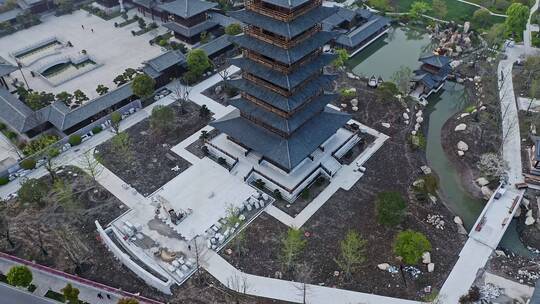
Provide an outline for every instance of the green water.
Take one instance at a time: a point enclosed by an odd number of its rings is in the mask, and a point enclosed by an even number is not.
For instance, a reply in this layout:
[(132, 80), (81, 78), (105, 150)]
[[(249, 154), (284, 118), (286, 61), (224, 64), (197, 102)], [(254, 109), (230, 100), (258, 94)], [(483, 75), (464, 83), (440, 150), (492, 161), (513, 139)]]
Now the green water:
[[(467, 105), (463, 97), (464, 86), (451, 82), (447, 82), (443, 90), (438, 94), (433, 94), (429, 99), (429, 104), (426, 110), (429, 115), (429, 122), (427, 138), (426, 155), (428, 164), (440, 178), (440, 192), (451, 211), (462, 218), (467, 229), (471, 228), (484, 207), (484, 202), (473, 197), (464, 189), (460, 175), (446, 156), (441, 144), (441, 129), (445, 122), (456, 113), (464, 109)], [(363, 76), (380, 75), (386, 80), (390, 80), (394, 72), (405, 66), (415, 70), (419, 65), (418, 59), (422, 54), (429, 52), (432, 46), (429, 36), (418, 31), (401, 28), (393, 28), (385, 38), (378, 40), (349, 60), (348, 66), (355, 74)], [(513, 220), (500, 244), (500, 245), (522, 255), (530, 254), (519, 240), (514, 220)]]
[(420, 64), (418, 60), (421, 54), (428, 52), (431, 48), (431, 42), (429, 36), (416, 30), (397, 27), (390, 30), (386, 36), (382, 37), (370, 45), (350, 59), (347, 64), (355, 74), (368, 77), (372, 75), (381, 76), (385, 81), (390, 80), (394, 72), (398, 70), (402, 66), (408, 67), (412, 70), (418, 68)]

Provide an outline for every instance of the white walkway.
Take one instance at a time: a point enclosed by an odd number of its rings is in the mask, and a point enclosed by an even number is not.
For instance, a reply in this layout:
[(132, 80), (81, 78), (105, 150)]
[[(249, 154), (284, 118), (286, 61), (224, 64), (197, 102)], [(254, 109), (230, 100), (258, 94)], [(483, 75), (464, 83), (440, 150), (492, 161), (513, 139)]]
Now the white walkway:
[(538, 11), (540, 1), (536, 0), (536, 2), (531, 9), (530, 12), (529, 20), (526, 26), (526, 29), (524, 33), (524, 44), (527, 48), (531, 48), (532, 47), (531, 42), (531, 35), (533, 31), (538, 31), (538, 25), (531, 24), (531, 20), (535, 12)]

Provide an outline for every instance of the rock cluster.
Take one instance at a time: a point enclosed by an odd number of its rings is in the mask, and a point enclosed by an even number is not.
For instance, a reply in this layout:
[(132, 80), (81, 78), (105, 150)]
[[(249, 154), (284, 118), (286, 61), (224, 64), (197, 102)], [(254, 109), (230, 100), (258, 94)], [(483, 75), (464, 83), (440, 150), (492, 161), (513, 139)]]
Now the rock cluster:
[(432, 225), (436, 228), (442, 230), (444, 230), (445, 221), (443, 220), (443, 216), (441, 215), (432, 214), (428, 214), (427, 218), (427, 222)]

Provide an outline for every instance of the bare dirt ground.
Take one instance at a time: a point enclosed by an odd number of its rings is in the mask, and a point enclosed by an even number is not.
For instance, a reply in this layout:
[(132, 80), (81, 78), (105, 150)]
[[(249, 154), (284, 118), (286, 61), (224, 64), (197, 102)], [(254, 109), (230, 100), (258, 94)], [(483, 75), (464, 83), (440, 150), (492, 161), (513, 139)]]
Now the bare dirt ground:
[[(480, 188), (471, 182), (476, 179), (481, 175), (477, 165), (481, 155), (487, 153), (498, 153), (502, 141), (501, 134), (501, 123), (500, 106), (497, 85), (496, 63), (489, 64), (485, 61), (471, 66), (465, 64), (458, 69), (463, 77), (471, 78), (477, 75), (482, 75), (482, 79), (479, 87), (470, 81), (465, 81), (465, 86), (466, 92), (464, 97), (468, 99), (467, 104), (471, 105), (468, 109), (475, 109), (478, 111), (462, 118), (459, 116), (467, 111), (461, 111), (452, 117), (443, 125), (441, 141), (445, 152), (462, 177), (463, 185), (467, 191), (475, 197), (482, 198)], [(467, 144), (469, 148), (465, 155), (461, 157), (457, 154), (457, 145), (459, 141), (463, 141)], [(454, 131), (458, 124), (466, 124), (466, 131)], [(480, 110), (481, 106), (485, 106), (485, 110)], [(477, 89), (481, 86), (481, 90)]]
[[(285, 303), (282, 302), (236, 294), (221, 284), (206, 272), (201, 271), (202, 280), (192, 277), (183, 286), (173, 288), (173, 296), (167, 296), (147, 285), (128, 269), (118, 262), (100, 241), (93, 221), (98, 220), (104, 226), (124, 212), (126, 208), (122, 203), (78, 168), (68, 166), (58, 177), (68, 180), (73, 187), (73, 207), (68, 209), (57, 202), (52, 191), (47, 195), (45, 207), (40, 208), (21, 205), (16, 199), (8, 202), (8, 208), (1, 208), (0, 216), (3, 220), (0, 250), (7, 253), (98, 282), (134, 293), (140, 292), (144, 296), (170, 303), (241, 303), (245, 304), (268, 303)], [(15, 249), (9, 243), (5, 237), (6, 220)], [(50, 184), (50, 179), (47, 175), (43, 180)], [(46, 254), (39, 247), (44, 247)], [(42, 243), (37, 236), (41, 235)]]
[(322, 176), (319, 176), (307, 189), (309, 190), (305, 190), (292, 204), (285, 200), (277, 200), (274, 203), (275, 206), (286, 213), (293, 217), (295, 217), (306, 207), (329, 185), (329, 180)]
[[(166, 134), (158, 135), (150, 128), (150, 118), (146, 119), (133, 126), (126, 131), (131, 140), (130, 150), (132, 154), (129, 161), (122, 155), (115, 153), (111, 140), (99, 145), (96, 149), (102, 163), (109, 169), (142, 194), (146, 196), (152, 193), (185, 170), (192, 164), (175, 154), (170, 149), (206, 125), (210, 122), (210, 117), (199, 117), (199, 111), (200, 107), (192, 102), (185, 102), (183, 106), (184, 112), (178, 103), (170, 104), (175, 114), (175, 128)], [(171, 169), (178, 166), (178, 170)]]
[[(412, 151), (409, 146), (408, 135), (410, 131), (401, 124), (402, 105), (394, 101), (380, 102), (375, 99), (372, 91), (359, 96), (359, 111), (353, 113), (353, 118), (392, 136), (383, 146), (366, 164), (367, 171), (360, 181), (349, 191), (340, 190), (332, 196), (302, 228), (306, 232), (307, 246), (299, 258), (298, 263), (307, 263), (313, 270), (311, 281), (315, 284), (319, 284), (389, 296), (413, 299), (422, 299), (426, 294), (422, 291), (425, 287), (440, 288), (457, 259), (457, 255), (463, 244), (464, 239), (451, 224), (453, 215), (442, 203), (421, 203), (416, 201), (410, 187), (413, 181), (419, 176), (420, 167), (423, 163), (423, 151)], [(240, 251), (231, 245), (232, 255), (222, 254), (226, 259), (246, 272), (273, 277), (282, 273), (284, 279), (293, 279), (294, 275), (283, 270), (279, 260), (282, 238), (288, 227), (263, 212), (246, 230)], [(406, 285), (399, 273), (393, 274), (378, 269), (377, 264), (386, 263), (399, 266), (391, 246), (398, 231), (412, 229), (425, 233), (433, 246), (432, 261), (436, 264), (434, 273), (428, 273), (425, 265), (416, 265), (422, 273), (416, 279), (406, 272)], [(335, 261), (339, 254), (339, 242), (351, 228), (356, 230), (367, 240), (366, 251), (366, 261), (354, 275), (351, 280), (347, 280), (340, 274), (336, 276), (334, 272), (340, 270)], [(388, 228), (379, 224), (375, 217), (374, 203), (376, 194), (385, 191), (398, 191), (409, 200), (407, 216), (400, 226), (395, 228)], [(447, 224), (444, 230), (436, 229), (426, 221), (428, 214), (437, 214), (442, 216)], [(380, 122), (387, 122), (392, 125), (388, 129), (381, 126)]]

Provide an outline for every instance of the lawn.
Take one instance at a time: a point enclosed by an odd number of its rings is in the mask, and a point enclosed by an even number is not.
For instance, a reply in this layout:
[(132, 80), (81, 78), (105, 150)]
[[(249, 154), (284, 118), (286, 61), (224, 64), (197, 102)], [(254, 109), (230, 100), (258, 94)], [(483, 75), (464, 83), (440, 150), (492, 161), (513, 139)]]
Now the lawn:
[[(460, 2), (456, 0), (444, 0), (448, 8), (448, 13), (443, 19), (450, 21), (455, 21), (459, 23), (462, 23), (466, 21), (470, 21), (474, 13), (478, 8), (474, 6)], [(392, 0), (391, 2), (393, 7), (396, 9), (396, 12), (406, 12), (410, 10), (411, 4), (419, 0)], [(504, 18), (500, 17), (492, 16), (492, 24), (503, 22)], [(432, 3), (432, 0), (427, 0), (424, 2)], [(432, 12), (428, 12), (428, 15), (432, 16)]]

